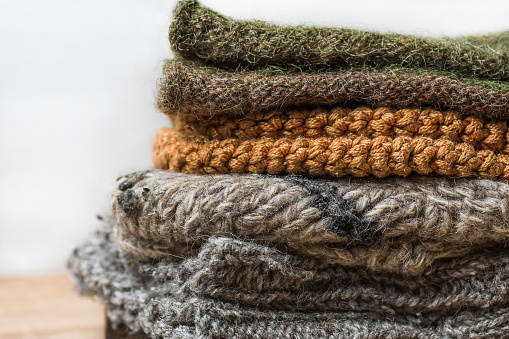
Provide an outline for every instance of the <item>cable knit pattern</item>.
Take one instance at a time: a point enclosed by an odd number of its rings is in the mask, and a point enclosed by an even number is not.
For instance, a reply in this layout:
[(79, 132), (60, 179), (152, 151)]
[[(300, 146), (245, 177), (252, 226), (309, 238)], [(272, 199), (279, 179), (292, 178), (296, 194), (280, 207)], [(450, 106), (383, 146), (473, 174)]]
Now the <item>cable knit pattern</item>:
[(279, 110), (263, 113), (259, 113), (240, 118), (234, 118), (227, 116), (216, 116), (209, 119), (203, 119), (193, 116), (183, 116), (175, 115), (171, 117), (176, 129), (183, 132), (198, 134), (213, 139), (223, 140), (231, 138), (246, 140), (264, 137), (271, 138), (283, 138), (296, 139), (300, 137), (312, 138), (327, 137), (335, 138), (345, 136), (352, 138), (360, 136), (371, 138), (386, 136), (393, 138), (398, 136), (411, 137), (424, 137), (469, 143), (476, 149), (485, 149), (509, 154), (507, 121), (497, 122), (487, 121), (473, 116), (464, 117), (455, 111), (440, 111), (429, 109), (403, 109), (397, 110), (385, 107), (374, 109), (362, 106), (354, 109), (345, 107), (325, 108), (296, 108), (288, 110)]
[(282, 253), (270, 247), (227, 238), (209, 238), (196, 256), (180, 261), (161, 260), (150, 263), (139, 262), (117, 250), (109, 237), (111, 231), (107, 228), (91, 237), (76, 249), (67, 264), (81, 293), (101, 298), (106, 304), (108, 316), (114, 325), (124, 324), (133, 332), (144, 332), (151, 338), (201, 338), (222, 337), (275, 338), (480, 338), (503, 337), (509, 329), (509, 309), (506, 309), (509, 260), (506, 250), (480, 253), (463, 259), (441, 261), (434, 276), (424, 276), (409, 280), (387, 275), (368, 275), (365, 271), (326, 266), (320, 262)]
[(248, 115), (261, 112), (306, 105), (337, 105), (350, 102), (377, 107), (385, 106), (398, 108), (421, 107), (449, 108), (463, 114), (474, 115), (484, 118), (507, 118), (509, 114), (509, 92), (502, 90), (490, 89), (441, 76), (429, 74), (385, 73), (370, 72), (365, 70), (339, 72), (282, 74), (278, 71), (271, 74), (252, 72), (231, 73), (215, 69), (187, 66), (177, 61), (168, 61), (164, 67), (164, 73), (159, 85), (157, 103), (158, 109), (167, 114), (193, 115), (206, 118), (218, 115)]
[(407, 176), (413, 172), (422, 175), (436, 174), (469, 177), (479, 176), (490, 179), (507, 181), (509, 177), (509, 155), (497, 153), (490, 150), (476, 150), (472, 145), (465, 143), (457, 143), (447, 140), (436, 140), (424, 137), (377, 137), (372, 139), (361, 136), (356, 138), (344, 137), (332, 138), (328, 137), (310, 138), (301, 137), (296, 139), (282, 138), (277, 139), (267, 138), (244, 140), (233, 139), (219, 140), (209, 140), (198, 135), (182, 133), (170, 128), (163, 128), (156, 136), (153, 148), (153, 161), (156, 168), (178, 172), (202, 174), (227, 173), (307, 174), (313, 176), (329, 175), (336, 177), (351, 175), (358, 177), (373, 175), (382, 178), (390, 175)]
[[(509, 198), (509, 184), (482, 179), (414, 177), (410, 180), (393, 178), (381, 179), (357, 179), (313, 180), (302, 178), (259, 175), (193, 175), (154, 170), (133, 173), (120, 177), (111, 199), (111, 206), (116, 222), (116, 240), (120, 248), (141, 260), (150, 260), (160, 257), (180, 257), (194, 254), (210, 236), (228, 236), (260, 242), (269, 242), (283, 250), (319, 258), (325, 263), (362, 267), (379, 272), (399, 273), (408, 275), (431, 274), (440, 258), (462, 256), (479, 248), (508, 242)], [(321, 206), (320, 200), (328, 202)]]

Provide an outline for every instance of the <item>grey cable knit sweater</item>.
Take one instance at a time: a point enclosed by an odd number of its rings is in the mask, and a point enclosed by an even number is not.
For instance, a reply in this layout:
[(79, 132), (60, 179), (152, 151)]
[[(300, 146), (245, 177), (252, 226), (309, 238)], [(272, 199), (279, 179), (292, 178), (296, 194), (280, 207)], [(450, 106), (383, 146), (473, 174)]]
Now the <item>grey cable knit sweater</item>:
[(209, 236), (228, 236), (267, 242), (302, 255), (317, 257), (327, 263), (368, 268), (372, 271), (413, 275), (432, 272), (438, 258), (459, 257), (478, 249), (506, 243), (509, 239), (509, 184), (482, 179), (446, 178), (414, 176), (411, 180), (395, 178), (379, 179), (374, 178), (325, 180), (248, 174), (242, 175), (193, 175), (157, 170), (149, 170), (120, 177), (111, 199), (111, 207), (116, 220), (115, 239), (120, 247), (143, 261), (163, 256), (195, 254)]

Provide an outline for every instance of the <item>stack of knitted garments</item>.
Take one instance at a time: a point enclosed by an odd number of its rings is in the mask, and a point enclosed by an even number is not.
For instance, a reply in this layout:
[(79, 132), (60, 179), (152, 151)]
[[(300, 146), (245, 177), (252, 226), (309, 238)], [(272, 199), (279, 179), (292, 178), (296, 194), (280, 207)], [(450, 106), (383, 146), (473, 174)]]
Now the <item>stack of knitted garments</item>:
[(173, 120), (174, 128), (164, 128), (155, 137), (153, 155), (155, 168), (119, 177), (111, 199), (113, 218), (75, 250), (68, 264), (80, 293), (100, 298), (105, 304), (109, 320), (115, 328), (122, 326), (146, 338), (483, 338), (509, 337), (509, 249), (504, 248), (509, 239), (509, 136), (509, 63), (507, 34), (450, 39), (435, 39), (334, 28), (282, 27), (258, 21), (240, 21), (225, 17), (191, 0), (179, 2), (170, 31), (171, 46), (178, 59), (166, 63), (158, 94), (158, 107)]

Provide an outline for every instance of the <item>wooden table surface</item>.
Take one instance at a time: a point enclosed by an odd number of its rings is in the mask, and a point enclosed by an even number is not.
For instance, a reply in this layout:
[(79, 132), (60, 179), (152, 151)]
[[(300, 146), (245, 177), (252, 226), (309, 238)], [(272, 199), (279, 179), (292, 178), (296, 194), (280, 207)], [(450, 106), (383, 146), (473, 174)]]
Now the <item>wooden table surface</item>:
[(103, 306), (97, 301), (77, 296), (68, 277), (63, 275), (53, 276), (30, 278), (0, 278), (0, 338), (5, 339), (82, 339), (101, 339), (105, 337), (105, 318)]

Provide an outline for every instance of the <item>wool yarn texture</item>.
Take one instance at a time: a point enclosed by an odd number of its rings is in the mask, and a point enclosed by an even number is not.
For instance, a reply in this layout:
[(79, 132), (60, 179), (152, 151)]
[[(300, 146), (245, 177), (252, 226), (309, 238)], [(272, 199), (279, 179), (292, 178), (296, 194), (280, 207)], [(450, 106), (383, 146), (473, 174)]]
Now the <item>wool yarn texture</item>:
[(163, 257), (195, 255), (208, 238), (222, 236), (270, 244), (284, 251), (318, 259), (325, 264), (339, 264), (345, 267), (357, 267), (376, 272), (393, 273), (412, 276), (424, 274), (431, 275), (436, 268), (436, 262), (442, 258), (461, 257), (478, 249), (505, 245), (509, 236), (509, 184), (489, 180), (433, 177), (413, 177), (409, 180), (395, 178), (379, 179), (370, 178), (356, 179), (315, 180), (290, 176), (248, 175), (193, 175), (157, 170), (147, 170), (133, 173), (120, 177), (111, 198), (111, 207), (115, 221), (115, 239), (120, 249), (140, 260), (147, 261)]
[(476, 45), (487, 45), (499, 50), (509, 50), (509, 31), (505, 31), (503, 32), (480, 35), (473, 35), (466, 37), (466, 41), (471, 44)]
[(509, 65), (507, 32), (486, 36), (435, 39), (397, 34), (387, 34), (343, 28), (294, 26), (283, 27), (260, 21), (235, 20), (221, 15), (193, 0), (184, 0), (177, 5), (169, 34), (171, 46), (180, 61), (168, 61), (164, 68), (164, 76), (159, 86), (158, 107), (163, 113), (196, 115), (206, 117), (225, 114), (240, 115), (305, 105), (336, 105), (350, 102), (372, 106), (449, 108), (465, 114), (473, 114), (489, 118), (504, 118), (508, 117)]
[(161, 129), (153, 140), (153, 169), (131, 173), (118, 177), (110, 202), (113, 217), (74, 250), (67, 264), (79, 293), (102, 300), (113, 331), (125, 329), (138, 338), (498, 338), (509, 337), (509, 182), (509, 81), (509, 33), (440, 39), (330, 27), (282, 26), (255, 20), (238, 20), (221, 15), (193, 0), (178, 2), (168, 36), (176, 59), (165, 61), (157, 95), (157, 107), (172, 120), (174, 127)]
[(75, 250), (68, 263), (68, 267), (79, 290), (83, 295), (98, 297), (105, 302), (108, 316), (113, 325), (125, 325), (133, 332), (143, 332), (150, 338), (222, 338), (226, 337), (253, 338), (482, 338), (503, 337), (509, 329), (507, 282), (509, 259), (506, 250), (481, 253), (457, 260), (443, 260), (434, 276), (408, 280), (386, 275), (367, 275), (365, 271), (325, 265), (319, 262), (283, 253), (269, 246), (222, 237), (209, 237), (197, 255), (183, 260), (159, 260), (148, 263), (140, 262), (119, 250), (111, 240), (111, 229), (107, 227), (89, 238)]
[(386, 107), (382, 107), (374, 109), (364, 106), (352, 108), (339, 106), (331, 108), (318, 107), (314, 108), (303, 107), (259, 113), (242, 117), (216, 116), (209, 119), (201, 119), (195, 116), (173, 115), (171, 119), (176, 130), (184, 133), (201, 135), (210, 139), (224, 140), (233, 138), (240, 140), (258, 139), (263, 137), (296, 139), (300, 137), (312, 138), (327, 137), (333, 138), (346, 136), (352, 138), (363, 136), (369, 138), (384, 136), (391, 137), (427, 137), (471, 144), (476, 150), (488, 150), (509, 154), (508, 142), (509, 138), (507, 121), (495, 122), (472, 116), (465, 117), (454, 111), (442, 111), (430, 109), (393, 109)]
[(292, 26), (280, 26), (257, 20), (253, 21), (237, 20), (222, 15), (202, 5), (197, 0), (184, 0), (177, 4), (169, 33), (169, 38), (173, 52), (187, 60), (195, 60), (236, 70), (243, 68), (253, 69), (268, 66), (285, 66), (292, 65), (305, 70), (309, 69), (361, 67), (376, 67), (392, 66), (396, 69), (425, 69), (448, 72), (461, 76), (483, 79), (508, 81), (509, 77), (509, 59), (508, 50), (504, 33), (490, 37), (453, 39), (449, 38), (436, 39), (397, 34), (384, 34), (347, 28)]
[(387, 106), (396, 108), (429, 107), (454, 110), (462, 114), (471, 115), (489, 119), (504, 118), (509, 117), (509, 85), (504, 83), (494, 86), (485, 86), (478, 83), (471, 83), (433, 74), (381, 72), (371, 72), (366, 70), (331, 72), (296, 73), (280, 71), (260, 71), (230, 72), (211, 67), (191, 65), (177, 61), (168, 61), (165, 65), (158, 89), (157, 104), (158, 109), (168, 115), (185, 115), (198, 116), (204, 119), (218, 115), (238, 115), (242, 116), (285, 108), (289, 109), (300, 106), (315, 106), (351, 104), (379, 107)]
[(296, 139), (284, 138), (265, 138), (245, 140), (231, 139), (221, 140), (209, 139), (199, 135), (183, 133), (171, 128), (163, 128), (156, 135), (153, 146), (153, 161), (156, 168), (178, 172), (200, 174), (233, 173), (286, 174), (342, 177), (348, 175), (363, 177), (373, 175), (380, 178), (395, 175), (406, 177), (412, 173), (424, 175), (435, 174), (468, 177), (480, 177), (505, 181), (509, 180), (509, 155), (494, 152), (490, 150), (477, 150), (469, 143), (457, 143), (447, 140), (422, 137), (392, 137), (382, 136), (374, 138), (362, 137), (326, 137), (312, 138), (300, 137)]

